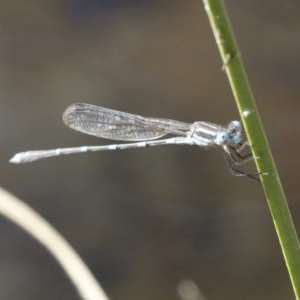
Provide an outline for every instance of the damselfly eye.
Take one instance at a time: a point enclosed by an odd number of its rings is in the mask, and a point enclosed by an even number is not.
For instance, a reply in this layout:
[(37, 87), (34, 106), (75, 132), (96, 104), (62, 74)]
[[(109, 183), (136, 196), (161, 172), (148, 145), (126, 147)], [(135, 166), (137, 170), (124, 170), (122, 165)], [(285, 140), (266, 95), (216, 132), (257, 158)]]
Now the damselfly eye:
[(228, 129), (230, 133), (241, 132), (242, 130), (242, 125), (240, 121), (232, 121), (230, 124), (229, 122)]
[(227, 144), (230, 138), (230, 136), (228, 132), (224, 131), (219, 131), (215, 139), (216, 144), (218, 145), (222, 145)]

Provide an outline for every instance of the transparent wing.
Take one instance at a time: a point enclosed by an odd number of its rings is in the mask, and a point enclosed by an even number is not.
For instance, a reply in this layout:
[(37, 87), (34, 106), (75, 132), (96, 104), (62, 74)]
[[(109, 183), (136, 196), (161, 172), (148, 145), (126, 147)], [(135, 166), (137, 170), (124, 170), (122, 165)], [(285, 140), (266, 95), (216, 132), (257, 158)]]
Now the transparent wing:
[(67, 108), (63, 115), (63, 119), (66, 125), (75, 130), (91, 135), (114, 140), (135, 141), (157, 139), (169, 133), (180, 135), (185, 135), (190, 128), (190, 124), (172, 120), (155, 118), (148, 118), (128, 113), (118, 111), (83, 103), (77, 103), (79, 104), (74, 104)]

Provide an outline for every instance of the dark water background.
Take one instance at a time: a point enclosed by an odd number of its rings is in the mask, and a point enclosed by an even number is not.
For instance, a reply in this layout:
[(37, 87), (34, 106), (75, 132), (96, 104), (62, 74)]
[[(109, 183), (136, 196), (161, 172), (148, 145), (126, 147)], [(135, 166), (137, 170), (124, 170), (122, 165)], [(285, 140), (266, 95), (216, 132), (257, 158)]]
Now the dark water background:
[[(205, 151), (196, 147), (174, 146), (88, 154), (51, 159), (21, 166), (9, 165), (8, 160), (14, 153), (25, 150), (92, 144), (103, 144), (107, 141), (77, 133), (65, 127), (60, 117), (67, 106), (75, 102), (85, 102), (148, 116), (171, 118), (187, 122), (206, 120), (224, 124), (239, 117), (226, 76), (221, 70), (221, 61), (201, 1), (82, 1), (13, 0), (1, 2), (0, 7), (0, 83), (0, 134), (1, 138), (0, 165), (1, 185), (21, 198), (54, 225), (78, 251), (113, 300), (140, 299), (179, 299), (176, 286), (185, 278), (193, 280), (208, 300), (245, 299), (268, 300), (294, 299), (287, 273), (270, 215), (260, 184), (250, 179), (232, 177), (219, 150)], [(300, 1), (227, 1), (228, 8), (253, 90), (274, 155), (298, 232), (300, 225), (299, 183), (300, 75)], [(0, 299), (79, 299), (73, 287), (56, 262), (39, 244), (10, 222), (1, 217), (0, 224)]]

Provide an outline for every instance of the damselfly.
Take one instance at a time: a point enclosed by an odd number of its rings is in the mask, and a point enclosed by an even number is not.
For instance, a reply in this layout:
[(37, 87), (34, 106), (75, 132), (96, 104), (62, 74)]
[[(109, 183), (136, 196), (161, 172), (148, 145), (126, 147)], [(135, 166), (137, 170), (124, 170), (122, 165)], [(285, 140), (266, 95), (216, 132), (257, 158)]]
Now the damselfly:
[[(79, 103), (69, 106), (63, 115), (63, 120), (66, 125), (73, 129), (87, 134), (112, 140), (131, 141), (131, 143), (122, 143), (109, 145), (91, 146), (86, 146), (22, 152), (15, 155), (10, 161), (12, 163), (25, 163), (45, 158), (63, 155), (93, 151), (126, 149), (130, 148), (154, 146), (170, 144), (183, 144), (194, 145), (206, 148), (219, 147), (224, 154), (233, 175), (238, 176), (246, 176), (258, 180), (255, 174), (242, 172), (238, 167), (242, 164), (252, 159), (251, 152), (246, 155), (242, 155), (241, 152), (246, 146), (250, 147), (247, 142), (242, 143), (242, 125), (240, 121), (232, 121), (226, 126), (222, 126), (212, 123), (199, 121), (191, 124), (168, 119), (145, 117), (141, 116), (83, 103)], [(161, 138), (169, 134), (174, 136), (162, 139)]]

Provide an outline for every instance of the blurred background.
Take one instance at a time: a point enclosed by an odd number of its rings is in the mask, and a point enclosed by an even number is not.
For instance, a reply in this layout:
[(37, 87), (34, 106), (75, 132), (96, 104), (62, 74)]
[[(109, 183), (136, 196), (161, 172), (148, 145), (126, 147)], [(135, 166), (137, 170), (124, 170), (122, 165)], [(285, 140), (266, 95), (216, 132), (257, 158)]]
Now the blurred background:
[[(60, 116), (69, 104), (84, 102), (147, 116), (170, 118), (187, 122), (203, 120), (224, 124), (239, 117), (214, 39), (201, 1), (89, 0), (13, 0), (0, 2), (0, 78), (1, 82), (0, 97), (0, 184), (19, 197), (45, 217), (71, 244), (86, 262), (112, 300), (141, 299), (183, 299), (178, 290), (182, 282), (193, 282), (207, 299), (294, 299), (293, 293), (261, 185), (250, 178), (235, 178), (230, 173), (220, 151), (210, 151), (188, 146), (172, 146), (83, 154), (50, 159), (24, 165), (10, 165), (7, 160), (16, 152), (70, 146), (105, 144), (111, 142), (75, 132), (64, 125)], [(298, 157), (299, 138), (300, 6), (300, 1), (235, 1), (227, 1), (228, 9), (249, 77), (282, 180), (296, 227), (300, 232), (298, 177), (300, 165)], [(57, 263), (43, 247), (13, 224), (0, 217), (0, 299), (79, 299), (74, 288)]]

